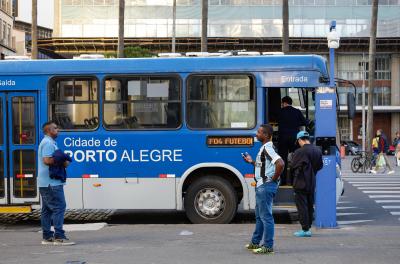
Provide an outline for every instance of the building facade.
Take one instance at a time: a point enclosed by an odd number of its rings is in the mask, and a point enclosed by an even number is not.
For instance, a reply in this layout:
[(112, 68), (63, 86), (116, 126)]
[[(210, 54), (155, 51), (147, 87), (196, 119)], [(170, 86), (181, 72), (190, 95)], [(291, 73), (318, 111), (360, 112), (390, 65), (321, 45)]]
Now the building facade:
[[(348, 119), (345, 112), (346, 94), (349, 88), (340, 85), (338, 89), (341, 106), (341, 110), (338, 119), (342, 139), (351, 139), (361, 142), (361, 130), (362, 86), (368, 87), (368, 39), (370, 31), (371, 0), (289, 0), (289, 18), (290, 49), (291, 53), (315, 53), (327, 56), (326, 34), (331, 20), (337, 20), (337, 30), (342, 40), (341, 47), (337, 50), (336, 61), (337, 76), (353, 82), (357, 87), (357, 114), (353, 122)], [(281, 9), (281, 0), (209, 0), (209, 19), (208, 24), (209, 50), (228, 49), (243, 49), (263, 51), (279, 51), (282, 28)], [(54, 50), (59, 53), (94, 52), (105, 52), (107, 46), (111, 50), (115, 50), (118, 33), (118, 0), (56, 0), (54, 8), (54, 30), (53, 35), (57, 38), (52, 45)], [(377, 41), (376, 80), (373, 99), (376, 113), (374, 117), (374, 129), (382, 128), (392, 138), (395, 132), (400, 130), (400, 18), (400, 0), (380, 0), (379, 4)], [(125, 0), (125, 29), (126, 45), (141, 45), (156, 52), (169, 50), (171, 46), (172, 28), (172, 0)], [(201, 0), (177, 0), (176, 23), (177, 51), (198, 51), (200, 46), (201, 24)], [(87, 44), (84, 39), (91, 39)]]
[[(15, 17), (14, 26), (15, 46), (17, 55), (30, 56), (31, 50), (31, 41), (32, 5), (32, 1), (24, 0), (13, 0), (13, 16)], [(47, 39), (52, 37), (53, 28), (52, 30), (53, 18), (52, 16), (53, 12), (53, 8), (52, 1), (38, 0), (38, 22), (37, 31), (38, 39)], [(39, 49), (38, 56), (39, 59), (45, 59), (49, 57)], [(51, 14), (47, 13), (45, 8), (46, 4), (51, 6), (47, 8), (49, 9)]]
[(13, 5), (12, 0), (0, 0), (0, 59), (4, 59), (5, 56), (15, 55), (15, 39), (13, 36), (13, 30), (14, 19), (12, 15)]

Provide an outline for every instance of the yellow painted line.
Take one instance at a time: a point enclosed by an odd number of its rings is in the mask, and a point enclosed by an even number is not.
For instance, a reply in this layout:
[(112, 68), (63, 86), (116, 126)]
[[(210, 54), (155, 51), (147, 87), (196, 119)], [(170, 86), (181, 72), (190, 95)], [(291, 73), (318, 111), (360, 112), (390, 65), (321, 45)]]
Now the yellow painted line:
[(279, 186), (279, 189), (293, 189), (293, 186)]
[(0, 206), (0, 214), (5, 214), (22, 213), (31, 213), (32, 210), (30, 206)]
[(297, 207), (294, 205), (277, 205), (272, 207), (277, 208), (283, 208), (292, 209)]

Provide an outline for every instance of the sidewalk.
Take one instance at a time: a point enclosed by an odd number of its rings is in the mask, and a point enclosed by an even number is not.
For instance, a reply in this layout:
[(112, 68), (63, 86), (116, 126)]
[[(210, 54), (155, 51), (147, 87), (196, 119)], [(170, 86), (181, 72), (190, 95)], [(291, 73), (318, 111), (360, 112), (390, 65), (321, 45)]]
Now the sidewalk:
[(205, 225), (184, 225), (126, 225), (108, 226), (98, 231), (81, 231), (68, 233), (71, 239), (75, 241), (77, 245), (68, 247), (44, 246), (40, 245), (40, 239), (39, 226), (16, 231), (9, 230), (0, 232), (0, 263), (107, 263), (140, 263), (191, 264), (218, 263), (225, 264), (264, 263), (271, 261), (278, 263), (330, 263), (334, 264), (343, 263), (399, 263), (400, 251), (400, 228), (396, 226), (357, 226), (334, 229), (313, 230), (315, 235), (310, 238), (296, 238), (291, 235), (300, 226), (296, 225), (276, 225), (276, 233), (275, 256), (255, 255), (244, 249), (244, 245), (248, 243), (255, 224)]

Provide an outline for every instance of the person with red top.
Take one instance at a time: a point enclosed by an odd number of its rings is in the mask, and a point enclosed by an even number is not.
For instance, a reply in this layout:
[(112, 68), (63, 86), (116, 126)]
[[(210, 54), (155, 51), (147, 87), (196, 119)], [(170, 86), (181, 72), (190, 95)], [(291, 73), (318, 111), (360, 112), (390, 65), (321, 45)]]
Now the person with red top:
[[(386, 155), (387, 150), (388, 152), (389, 146), (388, 140), (382, 129), (378, 129), (377, 131), (378, 141), (378, 147), (379, 155), (378, 159), (382, 157), (383, 157), (385, 161), (385, 165), (389, 170), (390, 171), (386, 174), (393, 174), (394, 172), (394, 171), (391, 167), (388, 159)], [(374, 167), (370, 172), (375, 174), (377, 173), (375, 169)]]

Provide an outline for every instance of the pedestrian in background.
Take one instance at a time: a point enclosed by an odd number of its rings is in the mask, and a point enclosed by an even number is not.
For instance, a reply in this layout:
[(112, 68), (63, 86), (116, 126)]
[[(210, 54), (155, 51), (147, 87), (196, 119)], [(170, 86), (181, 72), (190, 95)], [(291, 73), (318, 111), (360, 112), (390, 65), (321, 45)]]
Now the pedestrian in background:
[(400, 132), (396, 132), (396, 136), (394, 140), (393, 141), (393, 145), (395, 149), (395, 162), (396, 166), (400, 166)]
[[(274, 219), (272, 213), (273, 199), (278, 189), (280, 176), (284, 167), (284, 163), (281, 157), (275, 152), (272, 141), (273, 127), (267, 124), (268, 125), (262, 125), (258, 128), (256, 136), (257, 138), (262, 144), (255, 161), (252, 158), (248, 153), (244, 154), (243, 157), (246, 162), (252, 164), (255, 169), (255, 175), (256, 185), (255, 189), (256, 197), (256, 206), (255, 210), (256, 222), (255, 230), (251, 239), (251, 243), (246, 245), (246, 248), (257, 254), (273, 254), (274, 232)], [(259, 245), (261, 241), (263, 244)]]
[(278, 152), (281, 157), (286, 165), (283, 172), (281, 181), (281, 185), (291, 185), (290, 175), (287, 175), (288, 159), (288, 154), (295, 151), (296, 134), (300, 131), (301, 127), (306, 126), (306, 121), (303, 115), (300, 110), (292, 106), (292, 97), (286, 96), (281, 99), (281, 109), (278, 120)]
[[(378, 148), (379, 154), (377, 159), (379, 160), (379, 159), (383, 158), (385, 162), (385, 166), (389, 169), (389, 172), (386, 174), (393, 174), (394, 172), (395, 171), (391, 168), (390, 163), (388, 159), (386, 154), (389, 148), (389, 145), (388, 140), (382, 129), (378, 129), (376, 134), (379, 138), (378, 143)], [(372, 169), (371, 172), (372, 173), (377, 174), (376, 167)], [(378, 165), (378, 160), (377, 163)]]
[(294, 152), (291, 163), (291, 170), (293, 178), (293, 186), (296, 205), (302, 230), (295, 232), (294, 235), (298, 237), (311, 237), (311, 228), (313, 220), (314, 208), (314, 200), (316, 181), (316, 174), (323, 166), (322, 153), (320, 149), (312, 144), (310, 144), (310, 137), (307, 131), (300, 131), (297, 135), (297, 143), (301, 147)]
[[(41, 223), (43, 240), (42, 241), (42, 245), (73, 245), (75, 243), (68, 240), (63, 229), (64, 216), (66, 205), (63, 187), (65, 183), (62, 179), (63, 175), (58, 178), (50, 175), (50, 167), (53, 167), (51, 171), (64, 171), (59, 169), (54, 170), (54, 167), (58, 166), (54, 157), (53, 156), (58, 149), (57, 144), (55, 140), (59, 133), (57, 125), (53, 122), (46, 122), (42, 127), (45, 135), (38, 147), (38, 181), (39, 191), (41, 198)], [(68, 166), (70, 162), (66, 161), (61, 164), (64, 168)], [(51, 229), (52, 224), (54, 227), (54, 233)]]

